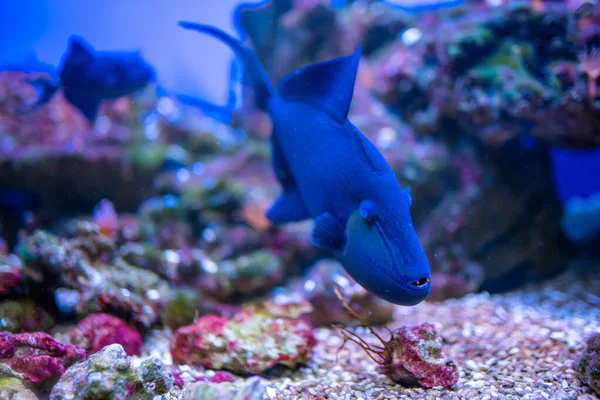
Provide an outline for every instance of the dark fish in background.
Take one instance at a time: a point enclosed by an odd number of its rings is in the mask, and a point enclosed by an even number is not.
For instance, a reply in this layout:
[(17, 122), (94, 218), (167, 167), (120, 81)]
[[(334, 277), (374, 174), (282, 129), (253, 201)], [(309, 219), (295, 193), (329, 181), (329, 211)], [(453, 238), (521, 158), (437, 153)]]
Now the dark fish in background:
[(284, 14), (293, 8), (293, 4), (292, 0), (283, 0), (277, 1), (266, 0), (256, 3), (241, 3), (235, 9), (233, 15), (234, 26), (242, 42), (243, 42), (250, 36), (258, 49), (262, 49), (268, 46), (266, 42), (272, 41), (275, 34), (276, 27), (274, 23)]
[(155, 74), (153, 68), (146, 62), (142, 58), (138, 52), (96, 52), (82, 39), (76, 36), (71, 36), (69, 49), (63, 59), (58, 82), (45, 79), (38, 79), (30, 81), (39, 89), (40, 95), (37, 106), (49, 101), (58, 89), (62, 88), (65, 98), (82, 112), (89, 121), (93, 121), (101, 101), (129, 95), (145, 87), (154, 80)]

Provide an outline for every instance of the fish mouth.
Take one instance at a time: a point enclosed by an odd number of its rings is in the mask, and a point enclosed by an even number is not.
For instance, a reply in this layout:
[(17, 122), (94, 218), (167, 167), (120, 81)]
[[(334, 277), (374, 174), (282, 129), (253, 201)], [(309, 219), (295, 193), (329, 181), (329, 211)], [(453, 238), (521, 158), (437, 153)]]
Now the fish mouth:
[(429, 277), (424, 277), (414, 281), (408, 282), (409, 286), (410, 286), (416, 289), (424, 289), (429, 287), (430, 285), (430, 281), (431, 281)]

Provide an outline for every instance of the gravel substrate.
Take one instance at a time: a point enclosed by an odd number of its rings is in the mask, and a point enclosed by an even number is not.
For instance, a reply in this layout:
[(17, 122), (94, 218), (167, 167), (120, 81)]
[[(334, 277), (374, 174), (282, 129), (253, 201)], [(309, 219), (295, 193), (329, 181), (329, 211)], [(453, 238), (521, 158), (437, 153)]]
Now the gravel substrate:
[[(566, 276), (545, 285), (503, 295), (478, 294), (439, 303), (424, 303), (415, 307), (397, 307), (394, 322), (388, 325), (392, 329), (402, 325), (413, 325), (425, 322), (435, 323), (444, 341), (446, 354), (459, 365), (461, 377), (454, 389), (438, 389), (406, 388), (394, 383), (376, 371), (376, 364), (356, 345), (349, 343), (340, 352), (341, 336), (333, 329), (316, 329), (318, 342), (309, 365), (296, 371), (278, 370), (268, 377), (267, 399), (478, 399), (597, 399), (596, 395), (577, 378), (575, 367), (586, 337), (594, 332), (600, 332), (600, 309), (597, 297), (592, 295), (591, 289), (600, 290), (600, 282), (587, 279), (584, 283), (575, 283), (572, 276)], [(366, 338), (371, 337), (363, 327), (352, 330)]]

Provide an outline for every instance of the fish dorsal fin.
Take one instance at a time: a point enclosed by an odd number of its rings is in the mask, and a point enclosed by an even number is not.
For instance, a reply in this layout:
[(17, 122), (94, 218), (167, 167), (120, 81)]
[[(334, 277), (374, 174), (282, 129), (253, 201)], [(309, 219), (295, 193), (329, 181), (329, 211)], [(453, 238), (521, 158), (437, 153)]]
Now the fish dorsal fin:
[(69, 57), (72, 61), (76, 61), (79, 63), (84, 63), (92, 60), (94, 56), (93, 55), (91, 47), (81, 38), (77, 36), (72, 36), (70, 39), (70, 53)]
[(352, 98), (361, 52), (361, 46), (354, 53), (348, 56), (335, 59), (301, 68), (283, 78), (279, 85), (278, 90), (280, 97), (287, 100), (293, 100), (303, 103), (310, 104), (326, 111), (337, 119), (346, 119)]

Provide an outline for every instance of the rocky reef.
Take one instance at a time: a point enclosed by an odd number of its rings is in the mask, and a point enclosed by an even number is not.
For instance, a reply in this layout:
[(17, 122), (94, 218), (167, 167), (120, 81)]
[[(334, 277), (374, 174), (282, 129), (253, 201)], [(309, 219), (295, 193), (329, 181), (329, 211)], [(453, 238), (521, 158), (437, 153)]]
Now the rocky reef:
[(92, 126), (59, 92), (47, 104), (34, 108), (36, 92), (28, 80), (46, 75), (42, 72), (0, 71), (0, 399), (174, 399), (409, 398), (539, 398), (590, 396), (598, 389), (598, 274), (574, 275), (576, 261), (593, 267), (599, 241), (598, 196), (562, 205), (556, 196), (549, 147), (588, 149), (600, 145), (600, 5), (591, 1), (464, 1), (461, 5), (412, 14), (374, 0), (353, 0), (335, 8), (329, 0), (273, 0), (269, 4), (239, 10), (240, 25), (274, 83), (296, 68), (348, 54), (361, 45), (363, 50), (349, 118), (382, 153), (403, 187), (411, 188), (413, 221), (432, 268), (432, 293), (425, 303), (413, 308), (397, 307), (374, 296), (354, 281), (337, 261), (310, 244), (311, 221), (273, 227), (264, 214), (281, 189), (271, 169), (270, 119), (252, 105), (252, 91), (244, 90), (244, 105), (228, 120), (184, 104), (150, 84), (143, 92), (103, 103)]
[(39, 387), (50, 386), (56, 382), (70, 365), (85, 358), (85, 351), (78, 347), (70, 345), (63, 345), (47, 333), (36, 332), (15, 334), (0, 333), (0, 366), (3, 377), (12, 377), (17, 378), (30, 385)]
[(600, 334), (595, 334), (588, 338), (584, 352), (580, 358), (577, 370), (581, 377), (582, 381), (591, 387), (596, 393), (600, 394)]
[(157, 358), (149, 358), (141, 362), (137, 368), (133, 367), (123, 348), (116, 343), (105, 347), (87, 360), (77, 364), (68, 369), (54, 387), (50, 395), (50, 399), (57, 400), (66, 398), (87, 400), (104, 398), (113, 399), (126, 399), (131, 398), (151, 400), (156, 396), (168, 393), (172, 386), (174, 380), (173, 376), (163, 369), (162, 363)]
[(174, 361), (179, 363), (198, 364), (211, 369), (226, 369), (239, 374), (260, 374), (277, 365), (293, 367), (306, 362), (310, 357), (310, 353), (316, 342), (309, 324), (297, 319), (277, 317), (255, 308), (248, 308), (242, 310), (231, 319), (210, 315), (199, 318), (194, 324), (177, 330), (171, 345), (171, 353)]

